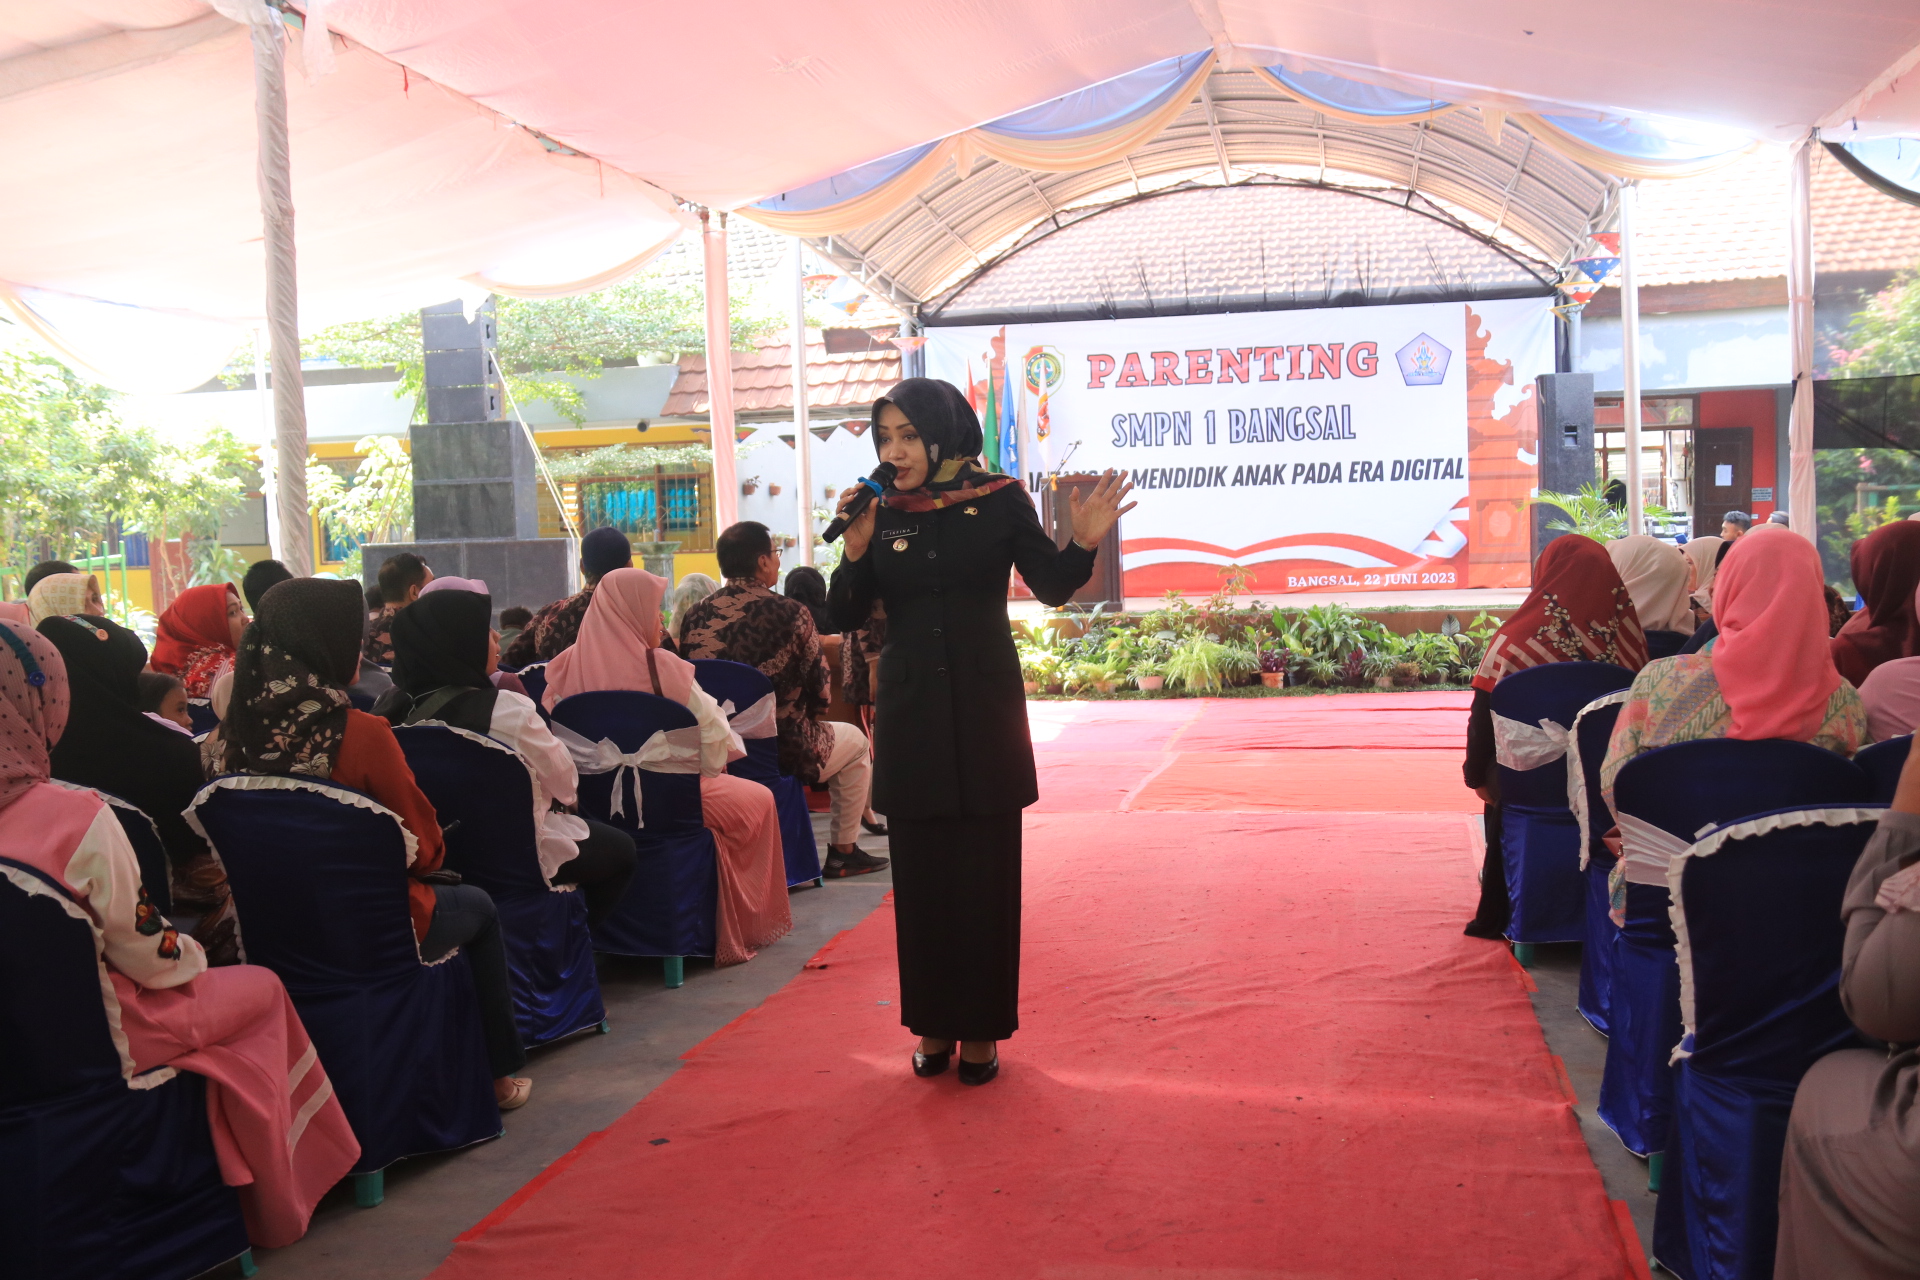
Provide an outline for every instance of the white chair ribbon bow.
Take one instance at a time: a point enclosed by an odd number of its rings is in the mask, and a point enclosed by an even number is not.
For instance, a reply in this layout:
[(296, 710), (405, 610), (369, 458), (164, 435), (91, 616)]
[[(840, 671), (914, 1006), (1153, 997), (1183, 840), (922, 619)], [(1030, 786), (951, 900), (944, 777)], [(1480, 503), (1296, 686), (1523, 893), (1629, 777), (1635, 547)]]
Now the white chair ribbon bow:
[(1692, 847), (1693, 841), (1675, 835), (1658, 826), (1623, 812), (1616, 814), (1622, 845), (1621, 864), (1626, 882), (1668, 888), (1667, 870), (1672, 860)]
[(1563, 757), (1567, 752), (1569, 736), (1567, 728), (1549, 719), (1542, 718), (1536, 727), (1495, 713), (1492, 717), (1497, 763), (1507, 768), (1522, 772), (1536, 769)]
[(644, 827), (643, 803), (637, 770), (681, 774), (701, 773), (701, 738), (699, 726), (655, 731), (638, 750), (624, 753), (614, 741), (604, 738), (594, 743), (556, 720), (551, 727), (554, 735), (565, 745), (580, 775), (594, 775), (616, 772), (609, 811), (612, 816), (624, 816), (624, 794), (629, 777), (636, 802), (635, 826)]
[(777, 702), (775, 693), (769, 693), (744, 710), (736, 712), (733, 702), (729, 699), (720, 703), (720, 710), (727, 718), (732, 729), (743, 739), (763, 739), (777, 736), (777, 725), (776, 716)]

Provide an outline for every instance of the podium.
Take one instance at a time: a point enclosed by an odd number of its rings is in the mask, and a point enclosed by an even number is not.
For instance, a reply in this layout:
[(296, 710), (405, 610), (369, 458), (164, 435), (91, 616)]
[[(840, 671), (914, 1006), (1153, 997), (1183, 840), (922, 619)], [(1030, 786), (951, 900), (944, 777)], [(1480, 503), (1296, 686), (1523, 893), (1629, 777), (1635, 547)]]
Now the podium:
[[(1125, 608), (1120, 537), (1120, 521), (1116, 520), (1097, 548), (1094, 570), (1087, 583), (1072, 596), (1070, 604), (1089, 611), (1102, 605), (1113, 612)], [(1053, 533), (1056, 543), (1064, 548), (1072, 534), (1070, 493), (1078, 493), (1083, 501), (1101, 481), (1102, 475), (1080, 473), (1059, 475), (1052, 486), (1043, 485), (1039, 492), (1041, 524)]]

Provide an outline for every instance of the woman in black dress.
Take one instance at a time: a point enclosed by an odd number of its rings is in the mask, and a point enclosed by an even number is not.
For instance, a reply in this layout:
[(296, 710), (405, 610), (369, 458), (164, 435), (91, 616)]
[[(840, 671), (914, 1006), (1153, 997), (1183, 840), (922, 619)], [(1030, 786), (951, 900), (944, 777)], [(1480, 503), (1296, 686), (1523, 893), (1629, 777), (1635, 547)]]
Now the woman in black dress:
[[(1072, 501), (1073, 540), (1062, 549), (1045, 532), (1020, 481), (979, 467), (982, 434), (976, 413), (957, 389), (944, 381), (914, 377), (899, 384), (874, 406), (872, 431), (880, 458), (898, 468), (893, 487), (849, 527), (828, 600), (839, 630), (864, 626), (876, 599), (885, 603), (889, 634), (878, 664), (872, 808), (888, 815), (904, 1025), (922, 1038), (913, 1060), (918, 1076), (942, 1073), (960, 1041), (962, 1083), (984, 1084), (998, 1072), (996, 1043), (1017, 1030), (1022, 809), (1038, 797), (1021, 677), (1006, 610), (1010, 570), (1016, 567), (1036, 597), (1057, 608), (1091, 577), (1099, 541), (1131, 504), (1120, 505), (1132, 486), (1111, 472), (1085, 501)], [(843, 492), (842, 507), (859, 491)]]

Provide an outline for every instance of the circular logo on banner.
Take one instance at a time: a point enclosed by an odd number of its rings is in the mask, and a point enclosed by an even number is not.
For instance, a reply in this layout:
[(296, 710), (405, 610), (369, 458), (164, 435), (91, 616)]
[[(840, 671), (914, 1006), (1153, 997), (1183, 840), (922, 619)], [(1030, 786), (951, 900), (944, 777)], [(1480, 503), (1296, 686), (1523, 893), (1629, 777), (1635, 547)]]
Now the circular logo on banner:
[(1064, 373), (1064, 360), (1058, 349), (1048, 346), (1032, 348), (1025, 361), (1025, 378), (1028, 390), (1036, 395), (1044, 391), (1051, 392), (1060, 386)]

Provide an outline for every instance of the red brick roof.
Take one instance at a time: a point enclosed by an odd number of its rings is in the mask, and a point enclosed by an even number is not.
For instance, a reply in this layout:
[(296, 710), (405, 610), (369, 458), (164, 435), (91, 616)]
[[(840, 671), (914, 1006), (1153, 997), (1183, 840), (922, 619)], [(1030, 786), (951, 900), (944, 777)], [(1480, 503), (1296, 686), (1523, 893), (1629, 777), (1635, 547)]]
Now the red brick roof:
[[(897, 327), (886, 326), (869, 329), (878, 343), (875, 348), (854, 354), (828, 355), (818, 329), (808, 329), (808, 409), (865, 408), (902, 378), (899, 350), (884, 341), (897, 335)], [(732, 352), (735, 410), (739, 414), (792, 410), (791, 330), (784, 330), (760, 339), (754, 352)], [(704, 416), (710, 412), (706, 361), (703, 354), (684, 356), (679, 363), (679, 373), (662, 412), (669, 417)]]
[[(1725, 168), (1696, 179), (1642, 182), (1636, 240), (1638, 283), (1653, 286), (1784, 277), (1786, 271), (1788, 158), (1783, 148), (1765, 147)], [(1889, 198), (1867, 186), (1820, 148), (1813, 157), (1812, 201), (1817, 272), (1895, 271), (1920, 263), (1920, 209)]]

